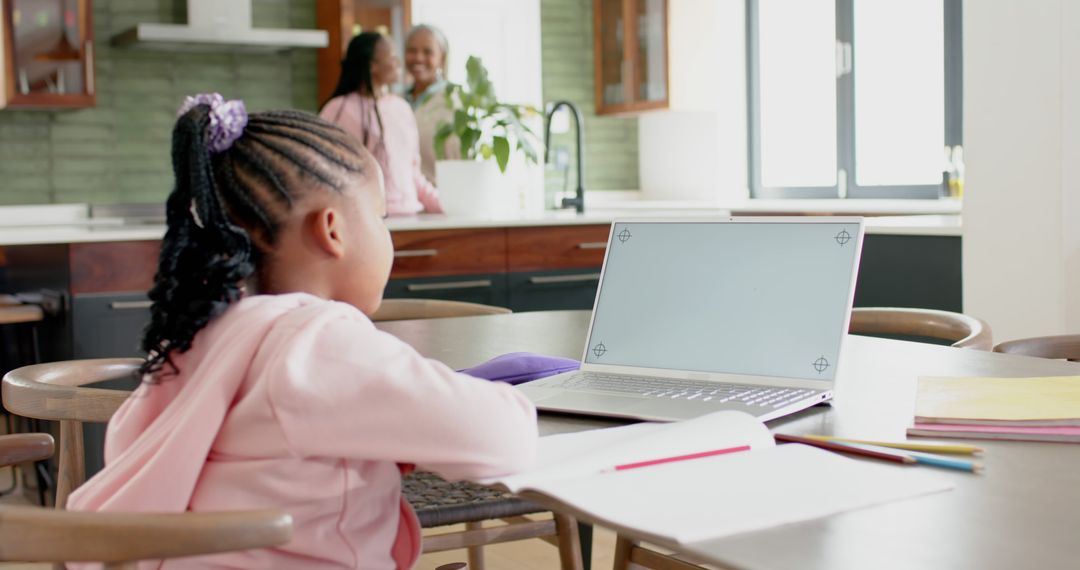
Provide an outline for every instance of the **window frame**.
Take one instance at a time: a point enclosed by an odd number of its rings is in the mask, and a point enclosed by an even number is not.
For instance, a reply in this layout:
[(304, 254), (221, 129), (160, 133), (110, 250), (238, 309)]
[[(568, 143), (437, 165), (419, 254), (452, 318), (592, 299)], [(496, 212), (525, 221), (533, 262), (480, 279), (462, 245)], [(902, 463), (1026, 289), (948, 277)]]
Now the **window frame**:
[[(746, 0), (747, 108), (747, 174), (751, 198), (776, 199), (816, 199), (837, 198), (860, 199), (937, 199), (944, 193), (943, 184), (922, 185), (857, 186), (855, 173), (856, 155), (855, 149), (854, 98), (855, 79), (854, 60), (858, 48), (854, 44), (854, 0), (835, 0), (837, 42), (851, 45), (852, 69), (837, 78), (837, 185), (830, 187), (762, 187), (760, 135), (760, 99), (759, 0)], [(944, 149), (962, 146), (962, 0), (943, 0), (944, 18)]]

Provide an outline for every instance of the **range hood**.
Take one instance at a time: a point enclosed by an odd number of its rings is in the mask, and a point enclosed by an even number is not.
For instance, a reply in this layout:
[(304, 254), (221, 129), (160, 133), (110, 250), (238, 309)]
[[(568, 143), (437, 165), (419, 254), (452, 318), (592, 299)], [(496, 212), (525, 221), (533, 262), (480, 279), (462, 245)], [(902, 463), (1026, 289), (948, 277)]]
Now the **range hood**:
[(296, 48), (322, 48), (328, 46), (328, 33), (323, 30), (313, 30), (253, 28), (251, 0), (187, 0), (187, 25), (175, 24), (145, 23), (137, 25), (113, 37), (110, 43), (115, 46), (174, 51), (281, 51)]

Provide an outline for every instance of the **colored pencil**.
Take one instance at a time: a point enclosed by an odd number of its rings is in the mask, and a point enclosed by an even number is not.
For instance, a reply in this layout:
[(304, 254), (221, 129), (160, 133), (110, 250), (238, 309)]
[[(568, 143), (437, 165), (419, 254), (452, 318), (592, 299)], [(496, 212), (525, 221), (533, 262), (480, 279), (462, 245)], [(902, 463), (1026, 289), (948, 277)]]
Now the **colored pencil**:
[(896, 449), (954, 455), (973, 455), (981, 453), (983, 449), (978, 447), (960, 444), (924, 442), (886, 442), (817, 435), (805, 435), (806, 438), (823, 441), (831, 441), (845, 443), (853, 443), (871, 445)]
[(676, 456), (667, 457), (625, 464), (617, 465), (606, 471), (620, 471), (662, 464), (716, 456), (721, 455), (750, 450), (750, 445), (743, 445), (734, 447), (700, 452)]
[(889, 449), (873, 450), (837, 442), (819, 440), (805, 437), (783, 434), (773, 434), (776, 441), (788, 443), (799, 443), (833, 451), (907, 464), (913, 464), (917, 461), (909, 454)]
[[(927, 465), (969, 472), (976, 473), (980, 473), (983, 469), (983, 465), (972, 461), (945, 456), (937, 455), (915, 451), (910, 451), (906, 453), (919, 464)], [(890, 449), (870, 445), (854, 443), (848, 443), (843, 445), (848, 445), (871, 451), (877, 451)]]

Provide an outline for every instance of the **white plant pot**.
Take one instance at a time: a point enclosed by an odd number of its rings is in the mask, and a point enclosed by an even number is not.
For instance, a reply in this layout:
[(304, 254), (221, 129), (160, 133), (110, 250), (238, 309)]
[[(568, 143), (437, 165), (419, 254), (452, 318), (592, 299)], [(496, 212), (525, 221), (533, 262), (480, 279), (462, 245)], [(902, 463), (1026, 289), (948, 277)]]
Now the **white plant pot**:
[(500, 173), (496, 161), (446, 160), (436, 162), (436, 177), (442, 205), (447, 214), (491, 218), (516, 216), (523, 212), (543, 209), (543, 169), (526, 163), (514, 156), (505, 173)]
[(513, 193), (508, 189), (495, 161), (446, 160), (436, 162), (436, 176), (441, 202), (446, 213), (452, 215), (474, 215), (484, 217), (505, 215), (514, 209)]

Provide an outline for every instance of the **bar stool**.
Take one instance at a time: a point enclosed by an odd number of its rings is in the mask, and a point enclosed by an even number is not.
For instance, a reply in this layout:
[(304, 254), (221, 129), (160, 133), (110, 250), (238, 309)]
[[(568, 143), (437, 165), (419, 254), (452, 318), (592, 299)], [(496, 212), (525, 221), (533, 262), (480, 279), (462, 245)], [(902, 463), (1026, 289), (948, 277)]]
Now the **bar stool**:
[(38, 341), (38, 333), (36, 325), (45, 319), (45, 311), (40, 305), (24, 303), (15, 295), (0, 295), (0, 326), (29, 324), (28, 329), (30, 330), (32, 353), (30, 359), (35, 363), (40, 362), (40, 349)]
[[(5, 338), (5, 346), (3, 367), (5, 371), (21, 365), (40, 362), (41, 359), (37, 325), (45, 319), (45, 311), (40, 305), (24, 303), (20, 298), (14, 295), (0, 295), (0, 329), (5, 331), (4, 336), (14, 335), (14, 343)], [(33, 461), (35, 475), (38, 483), (39, 499), (44, 505), (46, 491), (51, 482), (46, 461)], [(17, 486), (17, 466), (11, 465), (11, 483), (0, 492), (0, 496), (12, 492)], [(14, 416), (5, 412), (6, 433), (13, 434), (17, 431)], [(29, 426), (28, 431), (39, 431), (39, 426)]]

